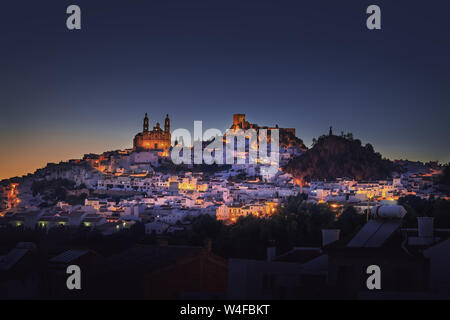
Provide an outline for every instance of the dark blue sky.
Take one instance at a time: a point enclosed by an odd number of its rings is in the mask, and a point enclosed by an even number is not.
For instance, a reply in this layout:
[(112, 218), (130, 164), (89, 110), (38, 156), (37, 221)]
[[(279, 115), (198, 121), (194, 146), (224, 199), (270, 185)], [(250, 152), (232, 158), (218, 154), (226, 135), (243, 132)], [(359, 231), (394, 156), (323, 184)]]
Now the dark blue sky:
[[(365, 143), (371, 142), (377, 151), (390, 158), (450, 161), (449, 125), (450, 113), (450, 43), (448, 18), (450, 6), (449, 0), (418, 1), (312, 0), (307, 1), (227, 0), (134, 0), (12, 1), (3, 1), (0, 13), (0, 93), (0, 149), (0, 178), (31, 171), (49, 162), (78, 157), (85, 153), (130, 147), (132, 138), (141, 128), (142, 116), (148, 111), (152, 127), (157, 120), (162, 123), (166, 112), (172, 117), (172, 128), (193, 128), (193, 120), (203, 120), (205, 128), (225, 129), (230, 125), (233, 113), (246, 113), (249, 121), (264, 125), (278, 124), (282, 127), (296, 127), (298, 136), (309, 145), (312, 139), (328, 131), (331, 124), (337, 132), (351, 132)], [(80, 5), (82, 12), (82, 31), (66, 30), (66, 7), (71, 4)], [(380, 5), (382, 12), (382, 31), (366, 30), (366, 7), (371, 4)]]

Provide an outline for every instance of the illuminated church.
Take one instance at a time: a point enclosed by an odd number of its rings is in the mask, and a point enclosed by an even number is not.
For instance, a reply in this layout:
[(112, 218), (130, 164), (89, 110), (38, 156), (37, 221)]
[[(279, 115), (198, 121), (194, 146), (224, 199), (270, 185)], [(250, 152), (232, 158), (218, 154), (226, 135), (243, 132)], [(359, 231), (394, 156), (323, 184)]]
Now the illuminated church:
[(169, 116), (166, 115), (164, 126), (164, 131), (160, 126), (159, 122), (157, 122), (155, 127), (153, 127), (153, 130), (149, 131), (149, 120), (146, 112), (143, 123), (143, 132), (138, 133), (134, 138), (133, 142), (133, 146), (134, 150), (138, 151), (157, 150), (162, 150), (166, 155), (171, 145), (170, 122)]

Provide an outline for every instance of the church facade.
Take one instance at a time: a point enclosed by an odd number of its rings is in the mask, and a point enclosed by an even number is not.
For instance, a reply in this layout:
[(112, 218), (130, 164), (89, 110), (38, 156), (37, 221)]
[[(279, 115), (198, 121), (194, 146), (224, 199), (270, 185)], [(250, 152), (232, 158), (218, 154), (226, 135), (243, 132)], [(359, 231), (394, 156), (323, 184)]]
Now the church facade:
[(149, 118), (146, 112), (143, 123), (143, 131), (139, 133), (134, 137), (133, 144), (133, 149), (136, 151), (141, 151), (156, 150), (160, 151), (164, 154), (168, 154), (169, 149), (171, 145), (170, 120), (168, 115), (166, 115), (164, 126), (164, 129), (161, 128), (158, 121), (154, 127), (153, 126), (153, 130), (149, 130)]

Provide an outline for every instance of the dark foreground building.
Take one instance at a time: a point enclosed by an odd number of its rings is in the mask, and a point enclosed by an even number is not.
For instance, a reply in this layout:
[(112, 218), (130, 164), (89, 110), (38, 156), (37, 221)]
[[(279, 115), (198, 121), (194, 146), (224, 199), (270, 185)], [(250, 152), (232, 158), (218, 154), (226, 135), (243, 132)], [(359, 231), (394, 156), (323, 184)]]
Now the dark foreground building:
[(87, 284), (83, 294), (83, 298), (117, 299), (173, 299), (188, 298), (213, 299), (224, 298), (226, 294), (228, 269), (226, 260), (201, 247), (179, 246), (168, 246), (164, 245), (156, 246), (138, 245), (122, 252), (111, 256), (91, 265), (87, 271)]

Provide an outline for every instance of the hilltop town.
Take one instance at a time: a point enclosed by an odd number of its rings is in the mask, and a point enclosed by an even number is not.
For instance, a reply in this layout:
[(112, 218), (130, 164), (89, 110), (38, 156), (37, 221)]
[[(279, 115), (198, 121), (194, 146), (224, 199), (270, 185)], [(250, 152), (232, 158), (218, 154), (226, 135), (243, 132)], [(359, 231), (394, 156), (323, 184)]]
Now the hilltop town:
[[(259, 164), (203, 165), (174, 166), (171, 162), (169, 153), (171, 142), (169, 118), (167, 114), (163, 130), (158, 123), (149, 131), (149, 119), (146, 113), (143, 123), (143, 129), (133, 140), (133, 148), (94, 154), (86, 154), (83, 158), (49, 165), (25, 177), (2, 181), (0, 210), (3, 223), (31, 228), (38, 225), (47, 229), (58, 225), (77, 226), (82, 223), (86, 226), (99, 228), (104, 234), (110, 234), (139, 221), (145, 223), (147, 233), (163, 234), (183, 229), (190, 220), (198, 215), (207, 214), (226, 223), (236, 222), (239, 217), (251, 215), (264, 218), (276, 212), (280, 204), (289, 197), (305, 194), (309, 203), (328, 203), (336, 209), (351, 205), (361, 213), (372, 203), (393, 203), (401, 197), (411, 195), (426, 199), (433, 197), (449, 198), (434, 187), (434, 182), (443, 170), (438, 166), (419, 166), (414, 169), (395, 173), (392, 177), (379, 180), (365, 181), (343, 176), (328, 181), (324, 179), (307, 181), (295, 175), (294, 170), (283, 170), (288, 164), (292, 166), (307, 150), (302, 141), (295, 136), (295, 129), (280, 129), (282, 142), (279, 153), (281, 167), (275, 175), (261, 176)], [(235, 114), (231, 129), (268, 128), (249, 123), (242, 114)]]
[[(48, 283), (63, 283), (63, 269), (70, 264), (84, 265), (92, 288), (86, 297), (125, 297), (173, 298), (195, 289), (200, 297), (262, 298), (339, 297), (343, 294), (353, 297), (360, 294), (361, 266), (367, 264), (366, 250), (372, 250), (373, 256), (385, 259), (386, 252), (393, 252), (386, 267), (393, 272), (400, 267), (405, 273), (401, 279), (386, 283), (392, 290), (403, 292), (428, 290), (429, 283), (443, 277), (439, 270), (428, 273), (428, 264), (440, 258), (450, 242), (449, 196), (439, 182), (448, 181), (448, 168), (435, 163), (424, 164), (405, 160), (392, 162), (383, 159), (369, 146), (363, 146), (349, 134), (337, 136), (330, 132), (308, 149), (292, 128), (264, 127), (248, 122), (242, 114), (234, 115), (231, 130), (280, 129), (279, 168), (275, 173), (268, 174), (261, 170), (263, 163), (198, 165), (194, 164), (174, 165), (170, 158), (172, 146), (169, 115), (165, 120), (163, 129), (158, 122), (150, 131), (150, 118), (145, 114), (142, 131), (135, 135), (132, 148), (87, 155), (82, 158), (49, 165), (26, 176), (2, 181), (0, 185), (0, 214), (1, 242), (0, 277), (22, 279), (24, 285), (17, 287), (15, 281), (0, 282), (10, 297), (60, 297), (68, 294), (63, 287), (47, 287)], [(348, 147), (354, 153), (360, 152), (365, 166), (372, 166), (371, 170), (356, 169), (354, 156), (338, 152), (348, 152)], [(208, 277), (200, 288), (196, 283), (185, 284), (180, 276), (188, 272), (189, 278)], [(120, 273), (128, 276), (119, 278), (120, 285), (112, 288), (108, 279)], [(382, 172), (382, 178), (363, 180), (349, 175), (378, 176)], [(358, 272), (345, 271), (349, 258)], [(419, 269), (415, 283), (406, 276)], [(348, 287), (339, 283), (341, 276), (349, 277)], [(342, 168), (331, 162), (338, 158), (345, 160)], [(39, 281), (33, 282), (32, 273), (40, 274)], [(334, 172), (343, 172), (341, 176), (326, 178)], [(433, 294), (448, 290), (433, 287)], [(171, 287), (167, 285), (169, 279), (176, 279)], [(251, 277), (247, 274), (250, 270), (256, 273)], [(243, 286), (252, 287), (248, 292)]]

